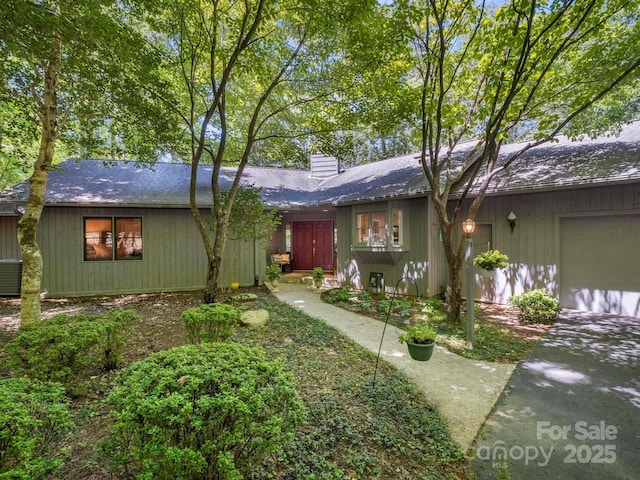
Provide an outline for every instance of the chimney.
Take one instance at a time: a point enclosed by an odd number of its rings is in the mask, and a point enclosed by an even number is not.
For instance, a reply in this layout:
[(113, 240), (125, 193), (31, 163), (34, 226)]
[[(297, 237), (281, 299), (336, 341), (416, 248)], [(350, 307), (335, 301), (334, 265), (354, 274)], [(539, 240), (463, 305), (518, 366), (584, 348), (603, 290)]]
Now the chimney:
[(312, 178), (327, 178), (339, 174), (339, 163), (336, 157), (319, 154), (315, 155), (311, 155), (310, 161), (311, 175)]

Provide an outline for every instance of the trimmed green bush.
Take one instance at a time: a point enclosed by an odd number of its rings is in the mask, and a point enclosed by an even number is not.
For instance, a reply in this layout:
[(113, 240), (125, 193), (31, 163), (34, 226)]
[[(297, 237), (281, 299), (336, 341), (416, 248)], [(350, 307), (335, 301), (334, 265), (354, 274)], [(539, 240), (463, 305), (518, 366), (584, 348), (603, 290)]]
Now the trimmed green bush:
[(204, 304), (187, 310), (182, 313), (182, 318), (187, 331), (187, 341), (195, 344), (211, 342), (224, 342), (232, 335), (241, 317), (241, 311), (235, 307), (225, 304), (216, 303), (212, 304)]
[(231, 343), (213, 343), (198, 345), (188, 345), (157, 353), (122, 370), (107, 401), (112, 407), (113, 429), (110, 440), (105, 446), (114, 468), (120, 467), (131, 477), (161, 479), (241, 479), (269, 452), (277, 451), (282, 444), (292, 438), (292, 429), (304, 419), (304, 408), (296, 393), (292, 375), (284, 371), (280, 362), (267, 360), (262, 349)]
[(60, 468), (63, 462), (61, 454), (64, 453), (53, 447), (56, 441), (73, 426), (67, 404), (64, 399), (64, 387), (57, 383), (44, 383), (23, 378), (0, 379), (0, 479), (43, 479)]
[(132, 311), (127, 310), (91, 317), (82, 314), (74, 315), (58, 315), (23, 329), (16, 339), (6, 345), (6, 349), (10, 366), (20, 374), (42, 381), (56, 381), (62, 383), (70, 394), (77, 395), (83, 392), (84, 382), (90, 371), (99, 369), (105, 371), (114, 370), (120, 361), (124, 342), (124, 333), (130, 321), (136, 317)]
[(527, 324), (534, 323), (551, 323), (557, 319), (562, 307), (557, 299), (551, 296), (550, 292), (545, 289), (537, 289), (511, 297), (509, 301), (518, 311), (517, 315), (521, 323)]

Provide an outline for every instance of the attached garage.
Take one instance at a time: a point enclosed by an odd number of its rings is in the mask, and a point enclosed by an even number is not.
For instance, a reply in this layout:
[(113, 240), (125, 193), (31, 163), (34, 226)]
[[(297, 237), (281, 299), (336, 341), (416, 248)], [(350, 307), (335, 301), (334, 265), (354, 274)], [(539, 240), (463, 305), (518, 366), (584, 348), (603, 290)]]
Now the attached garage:
[(621, 215), (565, 217), (560, 218), (560, 301), (565, 308), (635, 316), (640, 316), (640, 214), (619, 214)]

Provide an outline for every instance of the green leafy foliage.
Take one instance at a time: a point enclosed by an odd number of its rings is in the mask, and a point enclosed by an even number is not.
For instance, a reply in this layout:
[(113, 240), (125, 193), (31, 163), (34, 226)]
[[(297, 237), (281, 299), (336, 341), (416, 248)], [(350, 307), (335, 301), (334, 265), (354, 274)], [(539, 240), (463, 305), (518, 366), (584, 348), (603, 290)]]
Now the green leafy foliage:
[(106, 400), (112, 406), (113, 432), (107, 448), (109, 452), (121, 452), (111, 458), (115, 466), (122, 466), (128, 475), (136, 475), (140, 478), (175, 479), (214, 478), (228, 480), (241, 480), (267, 453), (277, 451), (283, 443), (292, 438), (291, 430), (304, 419), (305, 410), (296, 393), (292, 375), (284, 371), (281, 362), (268, 360), (262, 349), (227, 343), (213, 343), (180, 347), (157, 353), (124, 369), (118, 377), (117, 384)]
[(473, 264), (483, 269), (488, 271), (492, 271), (498, 268), (505, 268), (508, 264), (508, 256), (503, 254), (498, 250), (489, 250), (479, 254), (473, 259)]
[(280, 264), (274, 264), (271, 264), (266, 267), (265, 272), (267, 280), (271, 282), (275, 280), (279, 280), (281, 277), (282, 268)]
[(321, 267), (314, 267), (313, 272), (313, 278), (317, 280), (322, 280), (324, 277), (325, 272), (323, 268)]
[(348, 285), (341, 286), (343, 287), (330, 290), (327, 295), (327, 302), (332, 304), (344, 301), (348, 301), (354, 294), (354, 288)]
[(445, 310), (445, 306), (443, 301), (438, 299), (430, 299), (423, 301), (422, 311), (426, 316), (429, 321), (436, 322), (440, 322), (445, 320), (446, 316)]
[(517, 309), (519, 321), (526, 324), (537, 323), (552, 323), (557, 319), (562, 307), (557, 299), (552, 296), (546, 289), (538, 289), (513, 296), (508, 301)]
[(217, 303), (213, 304), (206, 304), (183, 311), (181, 316), (187, 331), (187, 338), (190, 343), (198, 344), (202, 342), (224, 342), (233, 334), (235, 327), (238, 323), (242, 312), (234, 306), (224, 304)]
[(406, 330), (398, 335), (398, 341), (401, 343), (408, 343), (408, 342), (420, 344), (432, 343), (435, 339), (437, 335), (436, 331), (426, 323), (421, 323), (413, 325), (409, 325)]
[(343, 286), (335, 289), (329, 290), (325, 297), (327, 302), (333, 304), (349, 304), (352, 309), (365, 313), (388, 314), (391, 318), (407, 320), (414, 314), (418, 304), (415, 299), (400, 297), (391, 297), (387, 295), (374, 296), (369, 292), (365, 290), (357, 291), (351, 286)]
[[(240, 240), (257, 240), (263, 247), (269, 235), (273, 233), (281, 222), (281, 218), (274, 209), (267, 210), (263, 204), (260, 191), (254, 187), (242, 187), (238, 189), (235, 200), (232, 204), (229, 220), (229, 232), (230, 238)], [(229, 197), (230, 191), (226, 190), (221, 193), (222, 202), (226, 205), (229, 201)]]
[[(394, 305), (399, 299), (403, 308), (409, 308), (410, 314), (406, 316), (393, 313), (388, 317), (388, 323), (405, 330), (416, 326), (426, 324), (436, 332), (438, 344), (453, 352), (469, 358), (489, 361), (506, 362), (516, 362), (524, 358), (531, 349), (538, 343), (539, 337), (535, 335), (529, 336), (515, 328), (483, 320), (486, 314), (481, 305), (475, 304), (474, 311), (477, 319), (474, 336), (474, 349), (466, 348), (466, 324), (446, 321), (446, 303), (437, 299), (427, 299), (420, 302), (402, 298), (394, 300)], [(326, 301), (346, 309), (368, 315), (381, 321), (387, 321), (388, 303), (384, 296), (380, 296), (381, 303), (373, 298), (366, 292), (356, 292), (351, 288), (331, 290), (324, 295)], [(370, 302), (366, 300), (368, 295)]]
[(133, 312), (125, 310), (92, 317), (83, 314), (73, 315), (58, 315), (27, 327), (23, 327), (18, 337), (6, 346), (9, 363), (18, 373), (42, 381), (56, 381), (63, 384), (69, 394), (78, 395), (83, 393), (85, 381), (90, 371), (98, 369), (105, 371), (113, 370), (120, 363), (124, 342), (124, 335), (130, 321), (136, 318)]
[(63, 462), (63, 451), (53, 448), (54, 444), (66, 432), (73, 427), (67, 402), (64, 397), (64, 387), (57, 383), (45, 383), (24, 378), (0, 379), (0, 478), (29, 480), (46, 478), (59, 469)]
[(416, 306), (416, 300), (412, 299), (397, 297), (389, 297), (385, 295), (382, 295), (379, 300), (379, 307), (386, 311), (390, 311), (390, 314), (402, 318), (406, 319), (411, 317), (413, 311)]

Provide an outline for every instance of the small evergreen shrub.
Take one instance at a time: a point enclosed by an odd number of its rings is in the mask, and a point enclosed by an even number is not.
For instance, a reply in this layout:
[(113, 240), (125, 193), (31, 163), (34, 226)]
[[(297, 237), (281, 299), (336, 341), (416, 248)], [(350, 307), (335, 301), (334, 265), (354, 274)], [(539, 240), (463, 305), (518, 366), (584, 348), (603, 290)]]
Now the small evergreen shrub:
[(63, 462), (61, 452), (53, 447), (55, 442), (73, 426), (64, 396), (64, 387), (57, 383), (44, 383), (26, 378), (12, 378), (0, 380), (0, 479), (43, 479), (58, 470)]
[(212, 304), (204, 304), (187, 310), (182, 313), (182, 318), (187, 331), (187, 340), (191, 343), (224, 342), (232, 335), (241, 317), (241, 312), (238, 308), (225, 304), (216, 303)]
[(70, 394), (77, 395), (83, 392), (83, 382), (92, 370), (99, 369), (105, 371), (114, 370), (120, 361), (124, 343), (124, 334), (130, 321), (136, 317), (133, 312), (128, 310), (91, 317), (82, 314), (72, 315), (58, 315), (23, 329), (16, 339), (6, 345), (6, 349), (10, 366), (18, 373), (42, 381), (56, 381), (62, 383)]
[(188, 345), (157, 353), (122, 370), (107, 401), (112, 406), (113, 430), (104, 450), (110, 453), (113, 468), (122, 468), (129, 477), (161, 479), (242, 479), (268, 453), (276, 451), (285, 442), (291, 440), (293, 428), (304, 419), (304, 408), (296, 393), (292, 375), (284, 371), (280, 362), (266, 360), (263, 349), (230, 343), (212, 343), (200, 345)]
[(537, 289), (511, 297), (509, 301), (518, 311), (518, 317), (520, 321), (525, 324), (536, 323), (551, 323), (556, 320), (561, 309), (559, 301), (555, 298), (545, 289)]

